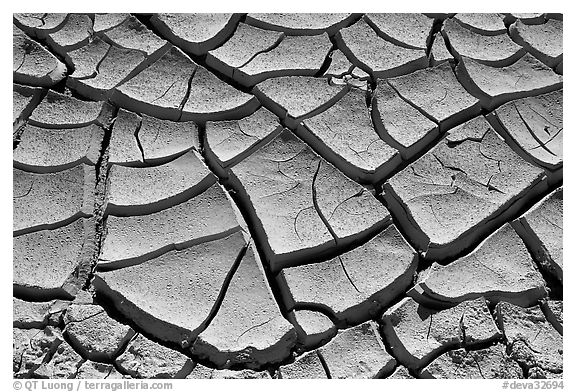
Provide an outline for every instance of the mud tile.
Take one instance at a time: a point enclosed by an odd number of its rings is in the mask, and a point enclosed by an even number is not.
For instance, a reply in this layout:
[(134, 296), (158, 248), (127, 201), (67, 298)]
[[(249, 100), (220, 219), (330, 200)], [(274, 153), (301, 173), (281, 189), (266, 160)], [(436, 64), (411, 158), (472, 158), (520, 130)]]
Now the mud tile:
[(343, 53), (337, 49), (331, 53), (331, 62), (329, 67), (324, 75), (327, 76), (331, 76), (340, 77), (348, 73), (353, 66)]
[(64, 13), (14, 13), (13, 15), (15, 22), (18, 26), (20, 28), (29, 34), (34, 37), (45, 37), (47, 33), (56, 31), (64, 25), (68, 14)]
[(253, 208), (253, 215), (259, 222), (259, 230), (267, 243), (267, 252), (270, 258), (289, 258), (292, 253), (307, 253), (315, 248), (329, 246), (334, 244), (333, 238), (314, 208), (312, 192), (312, 184), (320, 159), (298, 139), (288, 131), (284, 131), (266, 146), (260, 149), (231, 169), (233, 176), (237, 178), (236, 186), (244, 191)]
[(162, 35), (174, 44), (196, 55), (201, 55), (218, 46), (230, 36), (241, 18), (241, 14), (219, 13), (177, 14), (160, 13), (162, 14), (155, 14), (151, 19), (152, 23)]
[(348, 88), (341, 86), (333, 86), (329, 84), (327, 79), (301, 76), (289, 76), (269, 79), (259, 84), (254, 88), (253, 92), (266, 107), (292, 127), (296, 127), (301, 119), (309, 117), (332, 105), (348, 91)]
[(449, 64), (445, 62), (431, 68), (388, 80), (389, 84), (397, 91), (399, 95), (440, 125), (441, 130), (448, 129), (471, 118), (480, 113), (480, 101), (468, 93), (460, 84), (456, 78)]
[(190, 373), (194, 365), (192, 361), (182, 354), (177, 351), (163, 346), (148, 339), (142, 335), (138, 335), (135, 339), (130, 342), (123, 353), (115, 361), (116, 365), (123, 371), (135, 378), (143, 378), (147, 379), (158, 378), (164, 379), (175, 378), (183, 378)]
[(284, 36), (281, 32), (273, 32), (254, 27), (244, 23), (239, 23), (232, 37), (221, 46), (208, 52), (206, 59), (206, 64), (210, 67), (214, 68), (231, 78), (235, 70), (245, 65), (258, 54), (270, 50), (278, 44)]
[(293, 363), (279, 367), (282, 379), (326, 379), (327, 375), (316, 350), (303, 355), (296, 359)]
[(150, 164), (154, 164), (174, 157), (188, 150), (193, 149), (199, 151), (200, 147), (198, 126), (194, 122), (188, 121), (183, 121), (175, 122), (168, 120), (163, 120), (148, 116), (144, 114), (140, 116), (142, 120), (137, 136), (141, 146), (145, 162)]
[(563, 167), (563, 90), (553, 92), (533, 97), (512, 101), (500, 107), (488, 116), (489, 122), (508, 140), (510, 145), (520, 147), (520, 153), (528, 156), (533, 162), (550, 170), (557, 170)]
[(374, 128), (369, 108), (366, 107), (366, 99), (365, 94), (357, 90), (351, 90), (337, 102), (325, 111), (303, 121), (302, 125), (297, 129), (297, 134), (325, 158), (354, 180), (361, 182), (376, 182), (388, 176), (402, 161), (398, 151), (382, 140)]
[(143, 113), (159, 118), (177, 120), (181, 117), (181, 109), (185, 102), (190, 82), (198, 66), (187, 56), (175, 47), (171, 47), (164, 55), (151, 65), (126, 82), (115, 88), (116, 92), (111, 98), (113, 102), (122, 107), (139, 113)]
[(451, 61), (455, 61), (452, 55), (449, 51), (446, 45), (444, 38), (440, 32), (434, 35), (432, 46), (429, 55), (429, 61), (431, 66), (436, 66), (444, 62)]
[(115, 87), (129, 76), (135, 68), (137, 68), (145, 60), (145, 56), (142, 52), (135, 50), (115, 47), (111, 45), (105, 57), (97, 64), (97, 73), (95, 76), (82, 79), (71, 78), (67, 81), (69, 86), (84, 96), (94, 100), (105, 100), (111, 96)]
[(406, 298), (386, 312), (381, 319), (382, 332), (399, 362), (410, 369), (417, 370), (427, 365), (444, 351), (469, 345), (495, 341), (500, 335), (483, 298), (472, 301), (463, 302), (454, 307), (440, 311), (431, 309), (417, 303), (411, 298)]
[(472, 59), (478, 63), (498, 67), (508, 66), (520, 59), (526, 52), (523, 48), (510, 39), (506, 32), (498, 35), (482, 35), (467, 29), (456, 21), (450, 19), (445, 22), (442, 29), (442, 34), (448, 41), (454, 55), (460, 60), (462, 56)]
[(434, 19), (418, 13), (382, 13), (376, 14), (372, 13), (365, 16), (366, 20), (375, 30), (379, 35), (393, 43), (417, 49), (426, 49), (427, 45), (434, 21)]
[(31, 39), (23, 32), (15, 26), (13, 26), (13, 82), (45, 87), (50, 87), (60, 82), (66, 76), (67, 72), (66, 66), (61, 62), (52, 54), (39, 44)]
[(227, 168), (236, 164), (254, 151), (261, 142), (282, 129), (279, 124), (279, 120), (276, 116), (266, 109), (262, 107), (251, 115), (240, 120), (208, 122), (206, 124), (206, 142), (205, 146), (208, 159), (222, 168)]
[(87, 217), (92, 214), (93, 206), (93, 195), (95, 184), (95, 173), (93, 167), (82, 164), (67, 170), (51, 174), (34, 174), (25, 172), (18, 169), (13, 169), (13, 184), (14, 188), (13, 207), (13, 230), (15, 236), (32, 231), (61, 226), (79, 217)]
[(463, 349), (452, 350), (440, 356), (424, 369), (421, 376), (423, 378), (448, 379), (519, 379), (523, 378), (523, 373), (521, 368), (506, 352), (505, 346), (499, 344), (485, 349), (481, 349), (473, 351), (466, 351)]
[[(72, 79), (79, 80), (96, 76), (98, 72), (97, 68), (102, 60), (104, 59), (111, 47), (112, 46), (97, 36), (94, 36), (90, 42), (83, 46), (75, 50), (69, 51), (64, 55), (67, 63), (71, 64), (74, 70), (70, 77)], [(70, 83), (70, 80), (66, 82)]]
[(542, 62), (552, 68), (556, 67), (563, 60), (563, 22), (558, 20), (550, 19), (545, 24), (531, 25), (525, 24), (518, 20), (510, 26), (510, 31), (511, 37), (535, 57)]
[(248, 246), (243, 255), (226, 291), (224, 298), (215, 316), (204, 331), (199, 334), (191, 349), (192, 353), (202, 358), (206, 358), (220, 367), (226, 364), (254, 369), (284, 361), (289, 355), (296, 341), (296, 333), (292, 326), (282, 315), (275, 301), (271, 290), (268, 285), (259, 259), (252, 246)]
[(20, 122), (27, 118), (40, 101), (42, 92), (42, 88), (24, 86), (14, 83), (13, 86), (13, 97), (12, 101), (13, 105), (13, 124)]
[(181, 118), (178, 120), (187, 121), (208, 121), (236, 119), (244, 117), (254, 112), (259, 105), (258, 101), (253, 95), (243, 92), (224, 82), (203, 67), (199, 65), (189, 86), (188, 97), (186, 101), (183, 105)]
[(138, 144), (138, 140), (136, 134), (139, 128), (141, 129), (142, 118), (135, 113), (119, 108), (112, 130), (109, 145), (109, 152), (108, 165), (120, 165), (135, 166), (143, 163), (143, 155)]
[(377, 325), (373, 322), (368, 322), (346, 330), (340, 331), (336, 337), (319, 350), (326, 362), (328, 368), (330, 372), (331, 378), (353, 378), (357, 379), (378, 378), (386, 375), (392, 372), (397, 363), (395, 359), (386, 352), (384, 345), (377, 331)]
[(67, 51), (74, 50), (88, 43), (89, 40), (94, 33), (92, 27), (93, 24), (91, 18), (86, 14), (68, 14), (66, 20), (58, 31), (48, 34), (45, 40), (52, 50), (61, 55), (64, 55)]
[(27, 329), (32, 328), (42, 328), (47, 326), (51, 311), (55, 301), (41, 302), (30, 302), (21, 300), (17, 298), (13, 298), (13, 327), (18, 328), (23, 328)]
[[(78, 281), (81, 286), (87, 277), (87, 269), (94, 251), (94, 224), (87, 219), (79, 219), (69, 225), (53, 230), (43, 230), (21, 235), (14, 238), (13, 252), (14, 256), (13, 278), (14, 290), (19, 290), (27, 295), (71, 297), (79, 290)], [(74, 271), (78, 269), (78, 276), (74, 278)]]
[(287, 76), (312, 76), (318, 73), (331, 49), (332, 45), (327, 34), (313, 36), (285, 36), (278, 45), (269, 51), (258, 54), (247, 63), (234, 71), (233, 78), (242, 84), (248, 86), (252, 86), (269, 78)]
[(354, 63), (375, 77), (380, 78), (387, 78), (410, 73), (423, 68), (427, 67), (428, 63), (424, 49), (411, 49), (397, 45), (380, 37), (364, 19), (361, 19), (351, 27), (343, 28), (336, 36), (338, 46)]
[[(97, 292), (110, 299), (118, 311), (129, 317), (143, 330), (161, 340), (170, 342), (184, 347), (189, 345), (206, 326), (204, 324), (211, 313), (228, 274), (245, 243), (241, 233), (236, 233), (225, 238), (196, 245), (180, 251), (174, 250), (140, 264), (105, 272), (98, 272), (94, 281)], [(190, 308), (193, 303), (194, 310)]]
[(454, 20), (461, 24), (464, 27), (476, 33), (486, 35), (498, 35), (508, 33), (504, 21), (504, 15), (496, 13), (459, 13), (454, 16)]
[(43, 329), (36, 329), (24, 330), (13, 327), (13, 366), (15, 378), (24, 378), (33, 376), (33, 372), (40, 367), (44, 363), (49, 361), (59, 347), (64, 341), (58, 329), (53, 327), (47, 327)]
[(563, 378), (563, 338), (546, 320), (539, 307), (523, 308), (504, 302), (500, 302), (497, 307), (498, 318), (500, 326), (504, 333), (511, 356), (529, 374), (529, 378)]
[(408, 246), (394, 226), (390, 226), (375, 238), (351, 251), (325, 262), (309, 264), (282, 270), (281, 288), (288, 297), (286, 301), (289, 308), (299, 304), (319, 304), (329, 307), (338, 319), (350, 325), (361, 323), (375, 316), (379, 310), (385, 307), (411, 284), (417, 263), (414, 251)]
[(204, 192), (190, 200), (158, 212), (147, 215), (123, 217), (109, 216), (106, 223), (107, 233), (102, 246), (99, 263), (99, 268), (114, 268), (138, 263), (174, 249), (180, 249), (227, 236), (240, 229), (229, 199), (220, 185), (214, 184)]
[(399, 146), (399, 151), (404, 161), (412, 157), (439, 136), (439, 130), (437, 125), (400, 97), (396, 91), (384, 80), (379, 80), (372, 103), (372, 118), (376, 129), (380, 135), (387, 135), (393, 139)]
[(111, 168), (108, 179), (109, 185), (106, 213), (116, 215), (138, 215), (155, 212), (166, 208), (200, 193), (206, 189), (215, 182), (215, 177), (202, 162), (198, 154), (194, 150), (189, 152), (174, 160), (163, 165), (141, 168), (127, 167), (115, 165)]
[(81, 364), (78, 368), (76, 375), (76, 379), (118, 379), (129, 378), (124, 376), (115, 369), (113, 365), (109, 364), (95, 362), (88, 360)]
[(325, 32), (331, 35), (335, 33), (353, 20), (355, 16), (350, 14), (326, 13), (291, 13), (287, 14), (283, 13), (249, 13), (246, 18), (246, 22), (254, 26), (269, 30), (281, 31), (289, 35), (319, 35)]
[(478, 117), (450, 131), (446, 139), (415, 162), (389, 180), (384, 186), (384, 197), (414, 246), (425, 253), (426, 258), (437, 260), (457, 256), (470, 249), (520, 208), (518, 200), (542, 193), (546, 188), (543, 171), (521, 159), (497, 135), (483, 117)]
[(94, 166), (99, 158), (104, 131), (100, 126), (93, 124), (85, 127), (68, 129), (47, 129), (28, 125), (24, 126), (24, 131), (20, 138), (20, 143), (17, 149), (13, 151), (14, 166), (20, 169), (38, 173), (45, 173), (58, 171), (71, 168), (82, 163), (88, 165)]
[(527, 53), (512, 65), (500, 68), (493, 67), (482, 64), (463, 56), (456, 69), (456, 73), (460, 81), (470, 93), (479, 98), (483, 108), (490, 110), (508, 101), (550, 92), (562, 88), (562, 76), (558, 75), (531, 55)]
[(378, 232), (388, 226), (391, 221), (388, 210), (374, 197), (370, 191), (345, 177), (333, 166), (322, 160), (318, 166), (316, 178), (313, 185), (315, 204), (319, 214), (320, 213), (336, 239), (337, 244), (344, 245), (353, 243)]
[(137, 50), (143, 52), (149, 56), (156, 52), (162, 48), (167, 46), (167, 42), (156, 35), (145, 26), (134, 16), (130, 16), (115, 27), (106, 31), (103, 33), (106, 39), (123, 48)]
[(127, 13), (94, 13), (94, 20), (93, 29), (95, 33), (99, 33), (108, 30), (121, 24), (131, 16)]
[(337, 330), (333, 322), (324, 314), (318, 311), (306, 310), (293, 310), (288, 316), (290, 321), (294, 324), (297, 329), (299, 341), (305, 348), (319, 347), (336, 335)]
[(82, 127), (94, 123), (104, 124), (105, 119), (101, 118), (101, 114), (104, 114), (106, 106), (101, 102), (97, 102), (85, 101), (50, 90), (41, 102), (34, 110), (29, 118), (30, 124), (46, 128), (67, 128)]
[[(345, 177), (315, 154), (300, 140), (286, 130), (268, 144), (234, 167), (231, 178), (234, 187), (245, 201), (250, 203), (250, 213), (256, 223), (256, 229), (265, 241), (264, 250), (274, 269), (301, 262), (301, 257), (309, 257), (323, 252), (335, 243), (334, 237), (329, 233), (332, 229), (343, 245), (384, 227), (388, 224), (389, 217), (384, 207), (366, 190)], [(360, 211), (379, 211), (369, 217)], [(326, 225), (319, 213), (329, 217)], [(333, 225), (334, 229), (328, 228), (328, 224)]]
[(482, 296), (494, 302), (504, 300), (523, 306), (533, 305), (540, 299), (547, 295), (546, 284), (542, 277), (533, 264), (531, 257), (523, 242), (511, 226), (507, 224), (491, 236), (470, 254), (455, 261), (445, 266), (435, 264), (424, 274), (420, 281), (408, 294), (413, 295), (416, 300), (423, 303), (422, 295), (429, 298), (432, 304), (436, 301), (456, 304), (466, 300), (470, 300)]
[(564, 189), (560, 188), (535, 206), (529, 211), (514, 225), (518, 233), (524, 240), (538, 264), (549, 274), (562, 282), (563, 278), (563, 191)]
[(74, 378), (78, 372), (78, 368), (84, 360), (82, 358), (66, 341), (62, 341), (58, 346), (48, 362), (44, 362), (37, 368), (32, 371), (29, 375), (30, 378), (55, 379), (67, 379)]
[(105, 362), (112, 360), (130, 339), (134, 336), (135, 332), (128, 326), (122, 324), (108, 316), (104, 309), (98, 305), (79, 305), (73, 304), (68, 307), (63, 319), (65, 326), (64, 332), (70, 341), (83, 356), (91, 360)]

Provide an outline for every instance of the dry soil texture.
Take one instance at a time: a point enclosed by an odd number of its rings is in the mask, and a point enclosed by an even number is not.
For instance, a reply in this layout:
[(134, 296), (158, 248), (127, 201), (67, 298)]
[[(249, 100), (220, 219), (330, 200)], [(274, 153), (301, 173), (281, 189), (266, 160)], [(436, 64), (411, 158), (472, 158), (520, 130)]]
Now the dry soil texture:
[(13, 373), (16, 378), (249, 378), (561, 378), (563, 374), (563, 81), (562, 14), (65, 14), (13, 14)]

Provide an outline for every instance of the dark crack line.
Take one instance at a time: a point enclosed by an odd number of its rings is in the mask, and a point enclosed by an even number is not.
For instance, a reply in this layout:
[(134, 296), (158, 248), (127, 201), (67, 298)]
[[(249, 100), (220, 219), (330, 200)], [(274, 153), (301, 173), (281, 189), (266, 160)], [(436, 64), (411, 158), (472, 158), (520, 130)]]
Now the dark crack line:
[(277, 162), (277, 173), (281, 174), (284, 177), (292, 181), (300, 183), (300, 182), (298, 179), (294, 178), (283, 172), (281, 168), (280, 169), (280, 164), (285, 162)]
[(144, 149), (139, 138), (139, 134), (142, 126), (143, 121), (142, 117), (139, 116), (139, 122), (134, 132), (134, 136), (138, 147), (141, 153), (143, 163), (144, 162), (146, 162), (145, 158)]
[(485, 158), (489, 160), (497, 162), (499, 167), (500, 173), (501, 171), (500, 165), (502, 160), (496, 159), (485, 154), (482, 150), (482, 146), (480, 143), (478, 146), (478, 150), (481, 155)]
[(238, 342), (242, 336), (254, 329), (258, 328), (274, 320), (274, 317), (271, 318), (259, 324), (253, 326), (249, 328), (240, 334), (236, 340), (236, 342)]
[(430, 321), (427, 332), (426, 338), (427, 342), (429, 339), (432, 327), (433, 318), (433, 314), (430, 314)]
[(461, 332), (462, 336), (462, 342), (464, 345), (465, 346), (467, 341), (466, 336), (466, 327), (464, 321), (466, 311), (464, 311), (459, 321), (459, 328)]
[(277, 163), (285, 163), (290, 161), (296, 158), (301, 154), (305, 152), (309, 147), (307, 146), (305, 146), (300, 150), (293, 156), (289, 158), (282, 160), (276, 160), (269, 158), (263, 158), (266, 160)]
[(76, 323), (83, 322), (87, 320), (97, 316), (103, 313), (105, 313), (105, 311), (103, 309), (95, 313), (80, 320), (78, 320), (70, 321), (67, 325)]
[(486, 185), (485, 185), (488, 189), (490, 191), (496, 191), (502, 194), (506, 194), (506, 193), (490, 184), (490, 183), (492, 179), (496, 174), (492, 174), (489, 179)]
[(272, 193), (261, 197), (259, 198), (260, 200), (266, 198), (284, 194), (285, 193), (287, 193), (295, 189), (302, 184), (299, 182), (287, 190), (285, 190), (281, 191)]
[(318, 174), (320, 170), (322, 162), (323, 161), (319, 160), (317, 168), (313, 178), (312, 185), (312, 199), (315, 210), (318, 215), (332, 236), (337, 243), (339, 240), (330, 224), (322, 212), (318, 204), (316, 187), (315, 186)]
[[(240, 265), (250, 245), (251, 238), (240, 250), (236, 258), (226, 276), (216, 299), (206, 319), (202, 322), (198, 328), (198, 334), (205, 330), (216, 316), (225, 298), (226, 294), (234, 276)], [(193, 344), (194, 340), (190, 340), (188, 341), (182, 342), (182, 348), (188, 348)]]
[(358, 192), (348, 197), (342, 201), (338, 203), (338, 205), (334, 208), (332, 212), (328, 218), (328, 220), (331, 220), (337, 209), (346, 202), (354, 198), (359, 197), (365, 193), (367, 191), (364, 189), (362, 189)]
[(297, 220), (301, 213), (310, 209), (315, 208), (312, 206), (310, 206), (299, 211), (293, 221), (293, 227), (296, 234), (299, 240), (303, 240), (302, 239), (299, 234), (297, 228)]
[(320, 350), (316, 350), (315, 353), (316, 353), (325, 372), (328, 379), (332, 379), (332, 377), (327, 363), (325, 359)]
[(350, 150), (361, 160), (365, 163), (369, 163), (360, 155), (360, 153), (355, 150), (348, 144), (345, 146)]
[(506, 280), (505, 276), (483, 263), (475, 254), (471, 254), (470, 256), (481, 266), (488, 270), (498, 277), (506, 286), (509, 282)]
[(546, 147), (545, 143), (540, 140), (529, 125), (520, 112), (516, 104), (517, 103), (514, 103), (514, 107), (518, 115), (522, 121), (524, 125), (528, 130), (533, 139), (540, 145), (540, 147), (552, 155), (556, 156), (556, 154)]
[(281, 33), (279, 37), (277, 39), (271, 46), (266, 49), (265, 49), (258, 51), (253, 55), (245, 62), (237, 67), (235, 67), (235, 69), (239, 69), (244, 67), (254, 60), (258, 55), (269, 52), (277, 48), (287, 35), (285, 33)]
[(29, 195), (32, 190), (34, 183), (34, 181), (32, 181), (29, 188), (24, 194), (16, 196), (13, 196), (13, 199), (16, 199), (25, 197)]
[(110, 44), (105, 54), (98, 62), (95, 67), (95, 71), (90, 75), (85, 77), (76, 77), (73, 79), (80, 80), (85, 80), (92, 79), (98, 76), (100, 72), (100, 67), (103, 62), (107, 57), (112, 47)]
[[(150, 103), (154, 103), (164, 97), (172, 88), (179, 80), (175, 80), (175, 81), (171, 83), (169, 87), (159, 96), (152, 100)], [(183, 104), (179, 105), (182, 106), (182, 105)]]
[(237, 123), (237, 128), (241, 133), (247, 137), (252, 139), (256, 139), (259, 140), (259, 138), (257, 136), (251, 135), (247, 133), (243, 130), (241, 125), (239, 121)]
[(483, 374), (482, 369), (481, 371), (481, 367), (476, 357), (477, 356), (472, 355), (472, 357), (475, 363), (482, 378), (484, 379), (486, 378)]
[(430, 201), (428, 204), (428, 206), (432, 214), (435, 219), (442, 227), (446, 227), (446, 225), (442, 222), (439, 219)]
[(198, 69), (198, 67), (196, 67), (192, 72), (190, 77), (189, 78), (187, 86), (187, 90), (185, 95), (179, 107), (179, 115), (177, 121), (181, 120), (183, 114), (183, 110), (190, 96), (191, 92), (192, 85), (193, 79)]
[(402, 95), (391, 83), (387, 81), (387, 84), (395, 91), (399, 98), (400, 98), (405, 102), (415, 109), (431, 121), (438, 125), (439, 121), (426, 112), (421, 108)]
[(551, 221), (548, 217), (544, 216), (542, 216), (542, 218), (553, 226), (560, 230), (563, 230), (563, 227), (559, 226), (555, 223)]
[[(527, 105), (525, 106), (541, 118), (546, 122), (552, 126), (556, 128), (557, 126), (557, 125), (552, 123), (551, 121), (544, 117), (544, 116), (529, 105)], [(546, 129), (545, 130), (546, 132)]]
[(339, 255), (338, 257), (339, 261), (345, 275), (350, 283), (358, 293), (362, 293), (357, 287), (351, 278), (346, 269), (343, 261), (341, 257)]
[(23, 65), (26, 60), (26, 56), (27, 56), (25, 52), (22, 57), (22, 60), (16, 70), (12, 71), (14, 72), (18, 72)]
[[(549, 140), (543, 143), (544, 146), (551, 142), (563, 131), (563, 127), (561, 128), (559, 128), (557, 132), (550, 137)], [(540, 145), (538, 146), (532, 147), (526, 150), (530, 151), (541, 147)], [(550, 135), (550, 133), (547, 134)]]
[(434, 103), (438, 104), (442, 102), (446, 99), (448, 92), (448, 91), (445, 87), (444, 89), (444, 95), (440, 100), (436, 100), (436, 102)]

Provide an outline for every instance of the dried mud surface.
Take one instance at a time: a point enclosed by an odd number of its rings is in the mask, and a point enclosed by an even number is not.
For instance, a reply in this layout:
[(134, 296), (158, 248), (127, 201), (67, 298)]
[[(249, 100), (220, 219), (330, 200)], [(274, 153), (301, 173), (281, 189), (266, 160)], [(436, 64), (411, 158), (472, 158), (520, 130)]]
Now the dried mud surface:
[(230, 379), (309, 378), (563, 378), (563, 83), (562, 14), (13, 14), (13, 374), (15, 378), (226, 378)]

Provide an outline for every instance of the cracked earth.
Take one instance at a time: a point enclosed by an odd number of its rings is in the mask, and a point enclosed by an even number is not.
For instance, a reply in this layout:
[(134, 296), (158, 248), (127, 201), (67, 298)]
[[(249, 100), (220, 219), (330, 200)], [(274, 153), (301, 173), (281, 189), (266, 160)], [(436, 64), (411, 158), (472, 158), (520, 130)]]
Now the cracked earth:
[(563, 153), (563, 21), (558, 14), (38, 14), (13, 14), (13, 373), (16, 378), (557, 378), (563, 377)]

